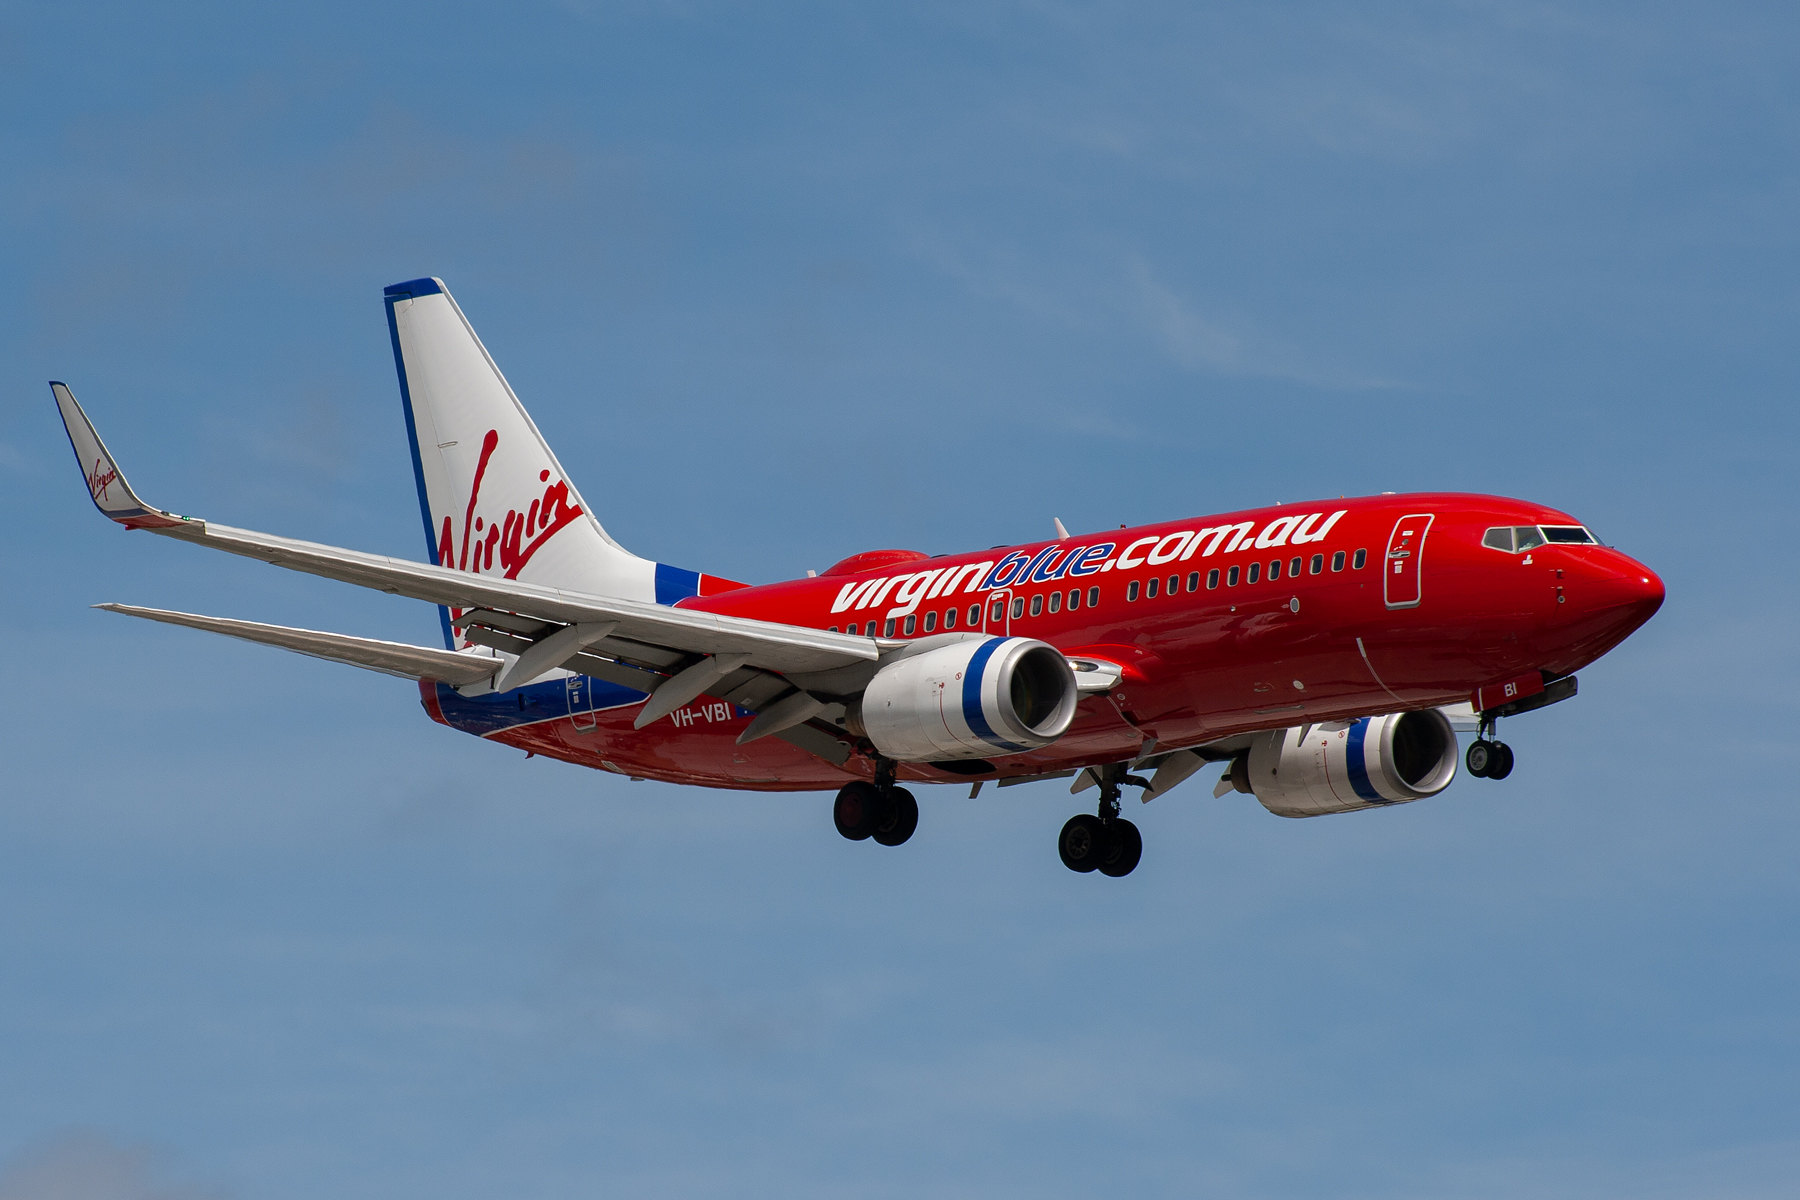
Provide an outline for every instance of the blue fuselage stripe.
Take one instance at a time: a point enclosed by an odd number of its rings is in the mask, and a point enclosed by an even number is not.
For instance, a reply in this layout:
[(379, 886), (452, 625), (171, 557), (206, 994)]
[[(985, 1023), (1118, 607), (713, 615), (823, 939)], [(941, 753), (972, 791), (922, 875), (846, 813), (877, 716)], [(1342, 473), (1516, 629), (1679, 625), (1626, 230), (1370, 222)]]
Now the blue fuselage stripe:
[[(447, 684), (438, 683), (435, 695), (447, 725), (482, 737), (516, 727), (637, 704), (644, 700), (648, 693), (584, 676), (578, 688), (571, 689), (568, 677), (541, 682), (503, 692), (465, 698)], [(570, 702), (585, 696), (586, 706)]]

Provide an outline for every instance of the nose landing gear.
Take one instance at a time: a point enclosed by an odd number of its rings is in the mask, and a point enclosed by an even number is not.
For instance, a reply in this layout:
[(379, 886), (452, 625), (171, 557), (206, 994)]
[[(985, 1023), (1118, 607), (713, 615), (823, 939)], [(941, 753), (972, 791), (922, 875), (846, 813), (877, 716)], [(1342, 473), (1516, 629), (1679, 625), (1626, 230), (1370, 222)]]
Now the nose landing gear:
[(1511, 771), (1514, 763), (1513, 751), (1504, 743), (1482, 739), (1471, 743), (1465, 757), (1465, 763), (1470, 775), (1498, 780), (1506, 778)]
[(1490, 718), (1483, 721), (1476, 740), (1470, 746), (1465, 757), (1465, 764), (1471, 775), (1497, 780), (1506, 778), (1510, 773), (1514, 764), (1513, 752), (1506, 744), (1492, 738), (1496, 722)]
[(1059, 856), (1066, 867), (1081, 874), (1097, 870), (1106, 876), (1121, 877), (1132, 872), (1140, 861), (1143, 847), (1141, 835), (1134, 823), (1121, 817), (1119, 800), (1121, 783), (1147, 787), (1147, 781), (1126, 774), (1122, 765), (1094, 770), (1100, 777), (1101, 798), (1096, 815), (1078, 814), (1065, 824), (1058, 838)]

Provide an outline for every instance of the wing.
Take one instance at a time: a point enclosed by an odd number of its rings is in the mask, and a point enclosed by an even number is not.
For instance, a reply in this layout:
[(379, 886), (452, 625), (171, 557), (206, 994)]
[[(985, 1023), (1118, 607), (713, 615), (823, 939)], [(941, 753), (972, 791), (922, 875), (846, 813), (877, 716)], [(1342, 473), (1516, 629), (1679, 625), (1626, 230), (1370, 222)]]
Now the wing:
[(817, 673), (876, 661), (880, 653), (873, 639), (553, 588), (229, 527), (158, 510), (144, 503), (131, 488), (68, 388), (57, 382), (52, 387), (94, 502), (103, 514), (121, 524), (319, 576), (474, 613), (511, 614), (530, 624), (510, 631), (533, 643), (569, 627), (586, 626), (604, 637), (569, 639), (569, 657), (580, 651), (615, 649), (626, 655), (641, 646), (660, 667), (684, 656), (744, 655), (743, 665), (763, 671)]
[(488, 656), (269, 624), (110, 603), (93, 606), (98, 609), (211, 632), (409, 679), (435, 679), (461, 687), (492, 677), (500, 663)]
[[(560, 667), (654, 693), (639, 719), (641, 726), (705, 692), (760, 714), (741, 740), (795, 731), (822, 711), (834, 696), (859, 692), (881, 657), (875, 639), (548, 587), (224, 526), (154, 508), (137, 496), (67, 385), (53, 381), (52, 390), (93, 501), (102, 514), (120, 524), (343, 582), (461, 610), (456, 624), (466, 640), (503, 652), (478, 674), (418, 647), (229, 620), (117, 607), (113, 610), (182, 624), (403, 675), (441, 678), (472, 694), (515, 687)], [(821, 732), (809, 749), (841, 762), (840, 742)], [(469, 663), (469, 656), (430, 651)]]

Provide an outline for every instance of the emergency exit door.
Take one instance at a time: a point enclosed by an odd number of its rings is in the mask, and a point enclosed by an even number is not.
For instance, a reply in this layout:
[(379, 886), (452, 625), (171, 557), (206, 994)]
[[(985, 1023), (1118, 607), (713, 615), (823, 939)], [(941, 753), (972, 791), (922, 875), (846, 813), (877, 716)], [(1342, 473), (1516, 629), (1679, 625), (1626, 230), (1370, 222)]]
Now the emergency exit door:
[(1428, 531), (1435, 514), (1411, 514), (1401, 518), (1393, 528), (1383, 562), (1384, 598), (1388, 609), (1418, 607), (1422, 598), (1422, 555)]

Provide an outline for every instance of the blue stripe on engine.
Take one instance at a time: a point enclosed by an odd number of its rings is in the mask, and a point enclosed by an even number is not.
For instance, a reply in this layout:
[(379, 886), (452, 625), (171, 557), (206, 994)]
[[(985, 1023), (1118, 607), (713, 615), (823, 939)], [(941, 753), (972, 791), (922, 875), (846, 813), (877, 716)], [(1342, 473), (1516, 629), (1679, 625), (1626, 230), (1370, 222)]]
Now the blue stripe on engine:
[(966, 724), (977, 737), (991, 745), (1005, 750), (1022, 752), (1030, 748), (1005, 741), (995, 734), (985, 717), (981, 703), (982, 683), (988, 661), (1006, 638), (992, 638), (982, 644), (971, 658), (964, 671), (963, 700), (963, 713)]
[(1349, 780), (1353, 789), (1358, 796), (1366, 801), (1385, 803), (1386, 799), (1374, 789), (1369, 779), (1364, 756), (1365, 738), (1371, 723), (1367, 718), (1356, 722), (1350, 729), (1346, 757)]
[(671, 606), (681, 599), (698, 596), (700, 573), (658, 563), (655, 568), (656, 603)]

